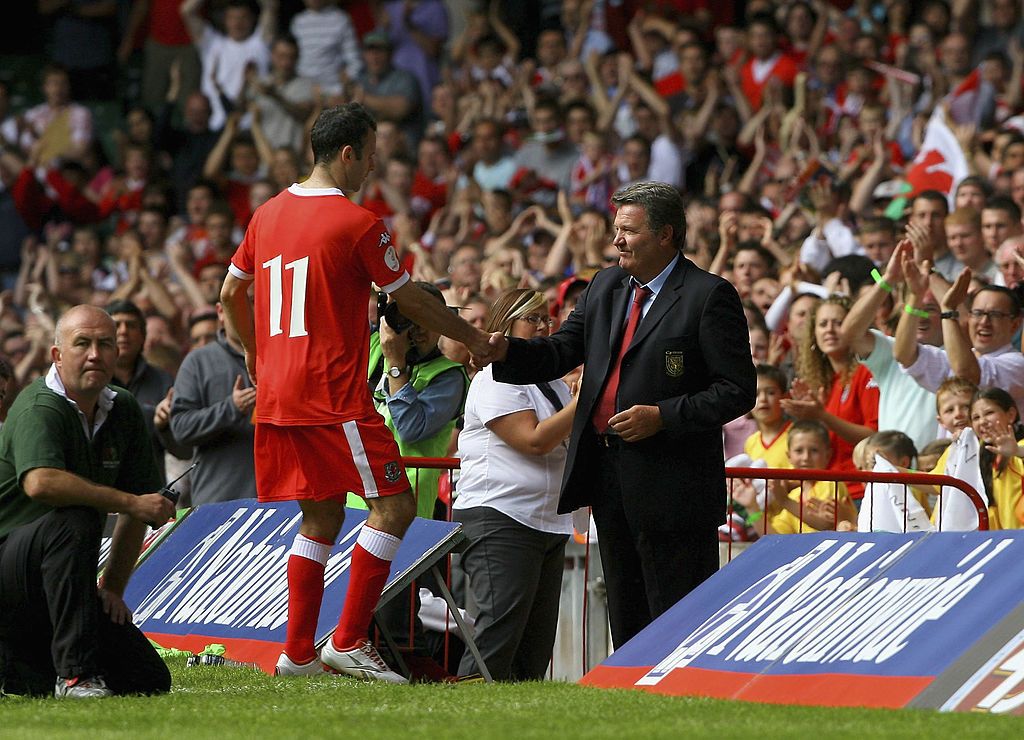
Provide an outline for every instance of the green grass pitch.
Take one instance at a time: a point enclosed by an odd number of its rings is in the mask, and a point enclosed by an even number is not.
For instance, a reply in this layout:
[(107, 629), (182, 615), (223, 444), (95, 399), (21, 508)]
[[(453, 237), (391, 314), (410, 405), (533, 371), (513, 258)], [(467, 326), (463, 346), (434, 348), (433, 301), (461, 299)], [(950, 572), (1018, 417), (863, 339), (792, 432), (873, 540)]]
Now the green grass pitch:
[(658, 696), (637, 691), (597, 689), (562, 683), (488, 684), (390, 686), (331, 676), (279, 679), (251, 671), (216, 667), (186, 668), (183, 659), (170, 660), (175, 686), (169, 695), (150, 698), (122, 698), (77, 702), (8, 698), (0, 701), (0, 738), (74, 737), (79, 738), (171, 738), (181, 740), (204, 738), (296, 738), (346, 737), (370, 739), (435, 738), (478, 740), (490, 738), (686, 738), (696, 737), (761, 739), (766, 737), (847, 738), (1024, 737), (1024, 718), (904, 710), (900, 711), (773, 706), (713, 700)]

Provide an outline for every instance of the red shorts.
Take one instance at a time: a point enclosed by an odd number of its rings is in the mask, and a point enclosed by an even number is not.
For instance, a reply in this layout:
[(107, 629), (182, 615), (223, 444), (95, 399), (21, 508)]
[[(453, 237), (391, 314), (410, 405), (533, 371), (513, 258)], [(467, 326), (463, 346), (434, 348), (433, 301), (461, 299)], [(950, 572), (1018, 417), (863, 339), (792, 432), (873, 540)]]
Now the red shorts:
[(291, 500), (336, 500), (344, 502), (349, 491), (366, 499), (398, 494), (410, 488), (397, 444), (380, 416), (372, 417), (324, 426), (282, 426), (265, 423), (256, 423), (254, 449), (257, 495), (260, 502)]

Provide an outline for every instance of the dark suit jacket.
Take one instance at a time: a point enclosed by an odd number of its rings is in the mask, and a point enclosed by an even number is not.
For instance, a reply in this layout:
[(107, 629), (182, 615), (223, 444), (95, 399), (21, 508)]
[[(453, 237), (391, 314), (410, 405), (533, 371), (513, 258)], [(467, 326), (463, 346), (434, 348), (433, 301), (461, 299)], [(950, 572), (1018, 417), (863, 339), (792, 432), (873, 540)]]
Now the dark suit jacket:
[[(617, 411), (637, 405), (658, 405), (665, 427), (653, 436), (635, 443), (623, 443), (620, 461), (624, 508), (632, 523), (651, 531), (714, 527), (725, 521), (726, 498), (721, 425), (749, 411), (755, 403), (756, 383), (745, 319), (737, 292), (729, 283), (698, 268), (682, 256), (637, 329), (621, 366)], [(494, 378), (504, 382), (524, 384), (554, 379), (583, 363), (584, 369), (558, 510), (563, 513), (600, 502), (601, 492), (598, 439), (592, 423), (593, 412), (613, 363), (632, 293), (626, 271), (614, 266), (597, 274), (562, 327), (552, 337), (527, 340), (511, 339), (506, 361), (494, 365)]]

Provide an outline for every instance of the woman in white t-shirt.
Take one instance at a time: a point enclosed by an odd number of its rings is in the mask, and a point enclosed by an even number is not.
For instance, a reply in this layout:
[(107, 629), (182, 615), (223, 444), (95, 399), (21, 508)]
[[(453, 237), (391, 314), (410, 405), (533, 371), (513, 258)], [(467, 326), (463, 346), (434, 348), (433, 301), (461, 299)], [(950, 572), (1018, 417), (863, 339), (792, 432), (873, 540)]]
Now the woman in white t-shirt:
[[(472, 381), (465, 407), (465, 426), (459, 437), (461, 472), (453, 517), (462, 524), (468, 543), (461, 560), (479, 610), (474, 636), (488, 670), (496, 680), (541, 680), (549, 661), (555, 637), (565, 544), (572, 530), (571, 515), (557, 513), (558, 497), (576, 401), (562, 380), (536, 385), (515, 385), (496, 382), (489, 367), (479, 372)], [(486, 330), (524, 339), (547, 335), (552, 324), (543, 293), (517, 288), (497, 298), (489, 313)], [(460, 665), (460, 676), (480, 672), (475, 660), (467, 651)]]

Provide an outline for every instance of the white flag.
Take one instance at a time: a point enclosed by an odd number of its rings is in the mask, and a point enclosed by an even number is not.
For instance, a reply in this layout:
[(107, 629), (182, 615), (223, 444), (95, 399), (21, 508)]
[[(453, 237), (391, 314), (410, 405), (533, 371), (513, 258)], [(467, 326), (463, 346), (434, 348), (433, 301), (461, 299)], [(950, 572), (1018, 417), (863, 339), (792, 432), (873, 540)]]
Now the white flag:
[[(981, 496), (987, 507), (988, 499), (982, 478), (979, 461), (980, 443), (974, 431), (968, 427), (963, 430), (955, 442), (946, 463), (945, 474), (959, 479), (972, 486)], [(942, 531), (976, 531), (979, 527), (978, 513), (973, 502), (962, 490), (943, 485), (938, 510), (935, 516), (936, 528)]]

